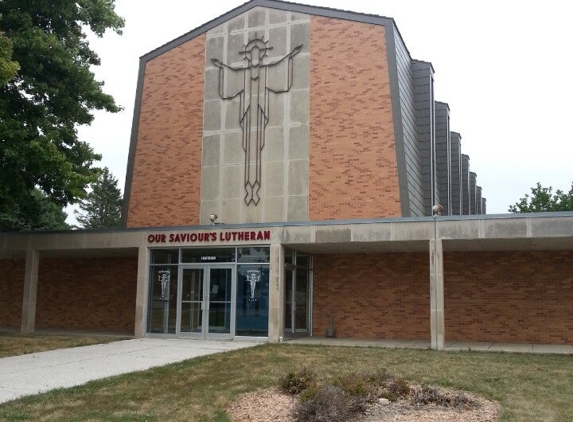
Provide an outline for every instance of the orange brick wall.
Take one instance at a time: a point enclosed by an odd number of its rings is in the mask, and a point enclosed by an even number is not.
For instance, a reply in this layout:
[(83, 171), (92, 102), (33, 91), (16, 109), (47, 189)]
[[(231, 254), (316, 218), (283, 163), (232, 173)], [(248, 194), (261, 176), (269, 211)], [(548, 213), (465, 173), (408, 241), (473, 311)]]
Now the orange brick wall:
[(513, 343), (573, 344), (573, 251), (549, 251), (547, 252), (486, 252), (446, 253), (444, 257), (445, 309), (445, 341), (489, 341)]
[(430, 339), (430, 313), (429, 262), (427, 253), (391, 253), (387, 254), (323, 255), (315, 255), (313, 263), (313, 335), (324, 337), (328, 322), (331, 313), (338, 338), (347, 337), (381, 339)]
[(386, 217), (400, 217), (401, 213), (392, 112), (384, 27), (380, 26), (313, 16), (311, 22), (311, 64), (309, 205), (310, 220), (323, 220)]
[(118, 258), (60, 259), (40, 259), (39, 270), (36, 315), (36, 329), (68, 329), (119, 332), (133, 334), (135, 319), (135, 307), (137, 280), (137, 258)]
[(202, 35), (149, 61), (145, 70), (139, 125), (132, 179), (127, 227), (142, 227), (188, 225), (199, 224), (200, 198), (205, 58), (205, 36)]
[(4, 259), (0, 261), (0, 327), (5, 328), (15, 328), (20, 329), (21, 325), (21, 319), (23, 298), (25, 271), (25, 259)]

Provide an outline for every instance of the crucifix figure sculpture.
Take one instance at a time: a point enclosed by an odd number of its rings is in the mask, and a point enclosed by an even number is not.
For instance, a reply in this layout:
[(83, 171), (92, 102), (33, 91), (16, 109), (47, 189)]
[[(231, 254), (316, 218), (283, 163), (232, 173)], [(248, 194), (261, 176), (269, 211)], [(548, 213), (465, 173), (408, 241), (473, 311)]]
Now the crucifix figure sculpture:
[[(215, 58), (211, 59), (213, 64), (219, 69), (218, 91), (220, 97), (224, 100), (231, 100), (239, 96), (239, 123), (242, 130), (242, 146), (245, 156), (244, 181), (245, 195), (244, 200), (247, 205), (259, 203), (262, 174), (261, 167), (261, 156), (265, 143), (265, 129), (269, 120), (269, 92), (277, 94), (288, 92), (291, 88), (293, 83), (293, 58), (302, 50), (302, 45), (297, 46), (288, 54), (276, 61), (265, 64), (264, 60), (271, 48), (262, 38), (256, 38), (248, 42), (241, 54), (246, 62), (244, 66), (234, 66), (228, 65)], [(227, 72), (241, 72), (243, 82), (237, 86), (226, 86), (225, 81), (229, 80)]]

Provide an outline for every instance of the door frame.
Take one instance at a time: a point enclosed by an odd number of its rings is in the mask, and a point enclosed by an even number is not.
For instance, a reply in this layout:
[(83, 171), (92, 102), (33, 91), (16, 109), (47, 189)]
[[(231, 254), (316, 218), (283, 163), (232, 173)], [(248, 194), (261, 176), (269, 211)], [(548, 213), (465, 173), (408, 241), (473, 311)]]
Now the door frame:
[[(220, 263), (205, 264), (183, 264), (179, 265), (177, 304), (176, 327), (176, 337), (187, 337), (203, 339), (233, 339), (235, 335), (236, 295), (236, 264)], [(209, 333), (209, 305), (210, 299), (209, 295), (210, 291), (211, 276), (210, 269), (227, 269), (231, 270), (231, 294), (230, 299), (231, 303), (230, 326), (229, 333)], [(203, 269), (203, 296), (201, 301), (202, 323), (202, 328), (200, 333), (190, 332), (181, 332), (182, 305), (183, 301), (182, 298), (183, 276), (184, 270)]]

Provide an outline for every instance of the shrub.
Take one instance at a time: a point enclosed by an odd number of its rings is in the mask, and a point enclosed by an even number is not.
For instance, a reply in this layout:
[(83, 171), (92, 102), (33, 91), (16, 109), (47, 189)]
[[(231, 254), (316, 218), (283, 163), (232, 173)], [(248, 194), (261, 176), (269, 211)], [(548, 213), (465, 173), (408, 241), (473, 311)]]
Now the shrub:
[(316, 384), (316, 373), (309, 371), (305, 366), (302, 370), (296, 371), (291, 371), (286, 373), (279, 378), (279, 382), (281, 389), (285, 392), (289, 394), (294, 395), (298, 394), (307, 389), (314, 384)]
[(333, 385), (343, 389), (352, 398), (351, 409), (354, 412), (364, 412), (368, 404), (374, 403), (379, 398), (379, 387), (376, 382), (373, 381), (372, 377), (364, 374), (351, 373), (347, 375), (336, 378)]
[(361, 396), (367, 394), (370, 386), (366, 377), (360, 374), (353, 373), (338, 377), (334, 380), (333, 385), (339, 387), (352, 396), (356, 397)]
[(352, 398), (342, 388), (330, 385), (326, 385), (318, 390), (317, 394), (313, 399), (299, 403), (294, 412), (296, 422), (345, 422), (352, 416), (354, 407)]
[(412, 404), (419, 406), (431, 404), (444, 407), (463, 408), (475, 408), (479, 404), (461, 391), (453, 392), (442, 392), (436, 388), (428, 387), (423, 387), (414, 391), (411, 398)]
[(393, 379), (393, 377), (384, 369), (380, 369), (375, 372), (371, 374), (370, 375), (368, 379), (370, 384), (376, 387), (382, 387), (386, 385), (389, 381)]
[(407, 397), (410, 393), (410, 386), (408, 382), (403, 379), (391, 379), (387, 381), (384, 387), (382, 396), (386, 398), (391, 401), (396, 401), (397, 399)]

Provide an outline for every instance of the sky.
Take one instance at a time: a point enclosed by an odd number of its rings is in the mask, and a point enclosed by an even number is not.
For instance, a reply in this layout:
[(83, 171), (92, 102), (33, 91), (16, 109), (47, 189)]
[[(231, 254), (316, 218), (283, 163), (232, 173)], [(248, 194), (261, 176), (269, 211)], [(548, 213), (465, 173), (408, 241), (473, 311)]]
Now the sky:
[[(450, 104), (450, 129), (462, 135), (462, 152), (470, 156), (470, 170), (477, 173), (477, 182), (487, 200), (487, 214), (507, 213), (509, 205), (514, 204), (538, 182), (545, 186), (568, 191), (573, 181), (573, 70), (573, 28), (571, 24), (568, 2), (560, 0), (533, 1), (529, 0), (467, 0), (307, 0), (302, 3), (394, 18), (412, 58), (431, 62), (435, 71), (435, 99)], [(214, 0), (205, 3), (195, 0), (116, 0), (116, 12), (127, 21), (122, 36), (108, 31), (102, 39), (90, 35), (90, 45), (101, 57), (101, 66), (93, 69), (97, 79), (104, 82), (104, 91), (114, 96), (123, 111), (116, 114), (97, 112), (91, 126), (78, 128), (79, 136), (103, 156), (99, 166), (107, 166), (119, 182), (120, 188), (124, 187), (139, 63), (139, 57), (244, 3), (240, 0)], [(68, 208), (69, 221), (73, 222), (73, 210)]]

